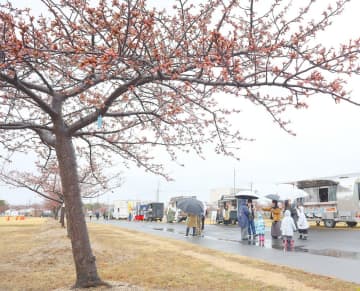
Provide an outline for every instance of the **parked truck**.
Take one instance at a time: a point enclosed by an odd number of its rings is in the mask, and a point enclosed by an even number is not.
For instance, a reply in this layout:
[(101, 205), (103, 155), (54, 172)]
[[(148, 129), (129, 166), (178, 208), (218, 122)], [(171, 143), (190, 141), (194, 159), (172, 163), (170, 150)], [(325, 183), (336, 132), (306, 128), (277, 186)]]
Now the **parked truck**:
[(152, 202), (147, 204), (147, 209), (145, 212), (145, 214), (144, 219), (148, 221), (158, 221), (156, 220), (162, 221), (164, 214), (164, 203), (158, 202)]

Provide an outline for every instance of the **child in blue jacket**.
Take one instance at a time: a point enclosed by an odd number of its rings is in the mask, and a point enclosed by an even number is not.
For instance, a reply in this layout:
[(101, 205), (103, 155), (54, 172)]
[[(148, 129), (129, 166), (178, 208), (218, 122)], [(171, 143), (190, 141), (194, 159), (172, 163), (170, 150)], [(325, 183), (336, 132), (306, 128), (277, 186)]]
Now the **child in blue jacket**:
[(259, 211), (258, 213), (256, 223), (256, 232), (259, 238), (259, 246), (264, 246), (265, 238), (265, 223), (261, 213)]

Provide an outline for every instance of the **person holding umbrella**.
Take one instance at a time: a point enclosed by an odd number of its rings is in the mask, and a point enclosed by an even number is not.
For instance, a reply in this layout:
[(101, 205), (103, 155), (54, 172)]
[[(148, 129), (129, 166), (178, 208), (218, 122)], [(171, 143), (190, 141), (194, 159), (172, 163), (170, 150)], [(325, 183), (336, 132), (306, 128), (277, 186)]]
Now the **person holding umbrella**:
[[(238, 223), (241, 229), (241, 236), (242, 240), (247, 240), (251, 238), (250, 234), (252, 233), (254, 237), (255, 237), (254, 212), (254, 207), (252, 203), (253, 199), (258, 199), (259, 197), (257, 194), (252, 191), (246, 190), (238, 192), (235, 196), (238, 200)], [(248, 207), (247, 202), (251, 203)], [(249, 238), (248, 237), (249, 234)]]
[(185, 198), (177, 202), (177, 207), (187, 213), (187, 225), (186, 232), (185, 236), (187, 237), (189, 234), (190, 228), (194, 229), (193, 230), (193, 236), (194, 236), (201, 233), (201, 215), (203, 214), (204, 210), (204, 206), (202, 202), (194, 198), (190, 197), (191, 198)]
[(185, 237), (188, 237), (189, 235), (190, 228), (192, 228), (192, 235), (195, 236), (196, 236), (196, 230), (197, 226), (198, 216), (197, 216), (193, 214), (188, 214), (187, 217), (186, 224), (187, 224)]
[(247, 200), (245, 199), (239, 199), (240, 207), (239, 205), (238, 218), (238, 222), (241, 229), (241, 239), (244, 240), (248, 240), (248, 236), (249, 218), (249, 209), (247, 205)]
[(248, 237), (250, 241), (251, 237), (253, 239), (255, 239), (256, 235), (255, 222), (255, 207), (253, 203), (252, 199), (248, 199), (248, 206), (249, 212), (248, 219), (249, 217), (248, 230)]

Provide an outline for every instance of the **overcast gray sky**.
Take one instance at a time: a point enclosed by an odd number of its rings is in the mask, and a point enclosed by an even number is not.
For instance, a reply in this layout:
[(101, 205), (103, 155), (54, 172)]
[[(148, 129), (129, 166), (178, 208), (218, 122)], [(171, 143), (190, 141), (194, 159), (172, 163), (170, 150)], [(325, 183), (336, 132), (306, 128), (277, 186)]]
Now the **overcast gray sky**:
[[(245, 136), (256, 138), (254, 142), (241, 144), (240, 161), (214, 154), (210, 149), (206, 152), (206, 161), (194, 155), (180, 156), (179, 163), (186, 165), (182, 168), (176, 164), (167, 164), (167, 169), (175, 181), (167, 182), (160, 177), (146, 173), (140, 169), (134, 168), (124, 172), (125, 183), (121, 188), (96, 200), (107, 202), (116, 199), (135, 199), (150, 200), (155, 199), (158, 186), (161, 201), (167, 201), (169, 197), (177, 195), (194, 194), (206, 201), (212, 188), (233, 187), (235, 170), (235, 187), (249, 187), (252, 182), (253, 187), (264, 193), (276, 191), (276, 183), (296, 179), (326, 176), (344, 173), (360, 172), (360, 157), (359, 153), (360, 145), (360, 108), (344, 103), (335, 105), (333, 101), (323, 96), (318, 96), (313, 98), (308, 109), (295, 111), (288, 114), (292, 121), (291, 129), (296, 132), (297, 136), (291, 136), (280, 129), (262, 109), (246, 104), (240, 117), (234, 122), (241, 130)], [(338, 42), (356, 36), (360, 1), (353, 0), (329, 32), (323, 35), (321, 42), (329, 44)], [(4, 199), (13, 204), (20, 203), (30, 203), (38, 200), (37, 196), (20, 189), (15, 190), (2, 186), (0, 190), (0, 199)], [(360, 95), (359, 77), (354, 77), (349, 87), (353, 92), (354, 98)], [(31, 6), (36, 5), (37, 1), (12, 0), (11, 2), (24, 3)], [(23, 159), (17, 163), (18, 168), (24, 165)]]

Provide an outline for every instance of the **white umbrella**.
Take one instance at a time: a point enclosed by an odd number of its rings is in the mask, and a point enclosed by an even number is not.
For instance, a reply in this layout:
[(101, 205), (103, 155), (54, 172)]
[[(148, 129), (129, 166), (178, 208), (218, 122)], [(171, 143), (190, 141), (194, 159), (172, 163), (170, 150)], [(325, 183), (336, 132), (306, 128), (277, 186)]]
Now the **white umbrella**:
[(261, 196), (250, 190), (243, 190), (241, 191), (236, 194), (235, 195), (236, 198), (245, 199), (259, 199)]
[(294, 185), (288, 184), (279, 184), (277, 193), (279, 196), (281, 200), (285, 200), (289, 199), (294, 200), (298, 198), (303, 198), (308, 196), (309, 194), (303, 190), (301, 189), (296, 188)]
[(308, 194), (310, 193), (308, 193), (301, 189), (296, 189), (292, 196), (290, 197), (294, 199), (300, 198), (304, 198), (310, 195)]

